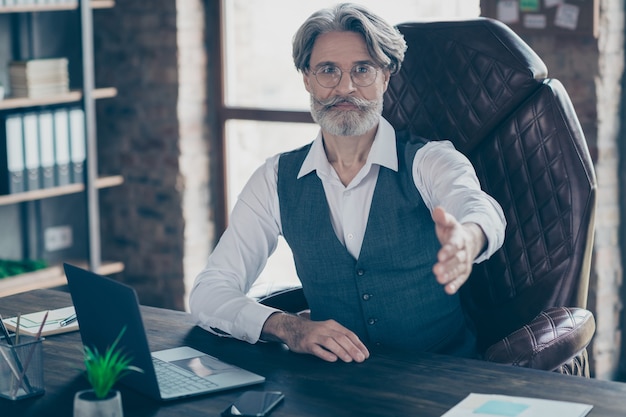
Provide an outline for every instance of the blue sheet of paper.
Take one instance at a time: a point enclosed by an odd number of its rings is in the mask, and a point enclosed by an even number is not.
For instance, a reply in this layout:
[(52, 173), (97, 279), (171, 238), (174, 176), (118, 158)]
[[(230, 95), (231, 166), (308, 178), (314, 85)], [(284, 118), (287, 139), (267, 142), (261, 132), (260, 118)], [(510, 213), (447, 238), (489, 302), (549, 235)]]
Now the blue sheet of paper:
[(475, 408), (474, 413), (479, 414), (485, 414), (497, 416), (502, 417), (516, 417), (530, 406), (524, 404), (505, 401), (491, 400), (486, 402), (476, 409)]

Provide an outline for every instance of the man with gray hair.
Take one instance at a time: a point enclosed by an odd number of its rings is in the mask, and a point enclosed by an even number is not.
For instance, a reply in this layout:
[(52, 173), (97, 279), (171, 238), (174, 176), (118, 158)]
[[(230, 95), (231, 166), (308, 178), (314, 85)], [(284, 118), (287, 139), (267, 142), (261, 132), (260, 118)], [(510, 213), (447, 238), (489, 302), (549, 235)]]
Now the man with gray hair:
[[(195, 283), (190, 298), (191, 311), (200, 326), (221, 335), (227, 335), (253, 343), (260, 340), (284, 342), (292, 351), (312, 354), (328, 361), (363, 362), (376, 347), (409, 352), (429, 351), (470, 357), (476, 354), (474, 331), (461, 306), (458, 290), (468, 278), (473, 264), (487, 259), (503, 244), (505, 221), (499, 204), (482, 191), (471, 163), (447, 141), (427, 141), (395, 130), (382, 116), (383, 97), (391, 76), (399, 70), (407, 47), (400, 32), (361, 5), (341, 4), (312, 14), (299, 29), (293, 40), (293, 58), (311, 98), (311, 114), (321, 129), (316, 139), (305, 147), (269, 158), (252, 176), (241, 194), (230, 218), (230, 224)], [(262, 305), (245, 295), (260, 273), (281, 235), (289, 244), (310, 310), (308, 314), (293, 315)]]

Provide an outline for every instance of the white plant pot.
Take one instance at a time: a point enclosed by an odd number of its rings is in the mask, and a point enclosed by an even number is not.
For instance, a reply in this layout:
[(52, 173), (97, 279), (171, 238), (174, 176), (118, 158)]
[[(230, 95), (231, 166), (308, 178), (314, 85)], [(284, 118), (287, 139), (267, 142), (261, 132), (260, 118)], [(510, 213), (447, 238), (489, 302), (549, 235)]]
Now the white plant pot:
[(123, 412), (121, 394), (118, 390), (112, 390), (106, 398), (102, 399), (97, 399), (92, 389), (76, 392), (74, 399), (74, 417), (123, 417)]

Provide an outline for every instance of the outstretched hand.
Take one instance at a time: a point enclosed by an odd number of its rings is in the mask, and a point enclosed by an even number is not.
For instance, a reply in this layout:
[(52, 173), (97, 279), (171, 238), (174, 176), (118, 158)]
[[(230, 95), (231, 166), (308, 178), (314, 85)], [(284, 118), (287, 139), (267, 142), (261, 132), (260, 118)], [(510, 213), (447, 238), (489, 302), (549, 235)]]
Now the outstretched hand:
[(437, 262), (433, 268), (437, 281), (444, 286), (446, 293), (454, 295), (465, 282), (471, 273), (473, 262), (486, 243), (486, 238), (480, 226), (474, 223), (459, 223), (455, 217), (447, 212), (441, 207), (436, 207), (432, 212), (432, 217), (435, 223), (436, 234), (442, 246), (437, 255)]
[(365, 346), (353, 332), (333, 320), (321, 321), (313, 321), (305, 317), (278, 312), (271, 315), (265, 322), (262, 332), (262, 339), (283, 342), (294, 352), (311, 354), (330, 362), (334, 362), (339, 359), (345, 362), (362, 362), (369, 357), (369, 352)]

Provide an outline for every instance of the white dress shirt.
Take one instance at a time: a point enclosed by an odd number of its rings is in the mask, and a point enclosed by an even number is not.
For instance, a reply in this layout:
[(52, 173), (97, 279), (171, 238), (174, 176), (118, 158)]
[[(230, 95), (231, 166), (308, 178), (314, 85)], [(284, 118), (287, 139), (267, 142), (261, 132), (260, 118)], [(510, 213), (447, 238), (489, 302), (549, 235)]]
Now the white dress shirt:
[[(259, 275), (276, 246), (282, 232), (277, 185), (279, 155), (274, 155), (255, 171), (242, 191), (230, 217), (229, 225), (211, 255), (206, 266), (197, 277), (190, 296), (190, 310), (199, 325), (208, 330), (215, 328), (236, 338), (253, 343), (258, 341), (264, 322), (276, 309), (261, 305), (245, 295)], [(440, 205), (461, 223), (472, 222), (480, 225), (487, 238), (487, 248), (476, 258), (475, 263), (481, 262), (493, 254), (503, 243), (506, 223), (500, 205), (481, 189), (473, 167), (467, 158), (456, 150), (450, 141), (432, 141), (420, 148), (415, 156), (412, 169), (415, 184), (429, 210)], [(314, 141), (298, 175), (300, 177), (314, 171), (321, 180), (329, 206), (332, 224), (338, 238), (354, 258), (358, 260), (380, 166), (396, 171), (398, 167), (395, 132), (392, 126), (382, 117), (366, 163), (349, 185), (344, 186), (326, 157), (321, 132)]]

